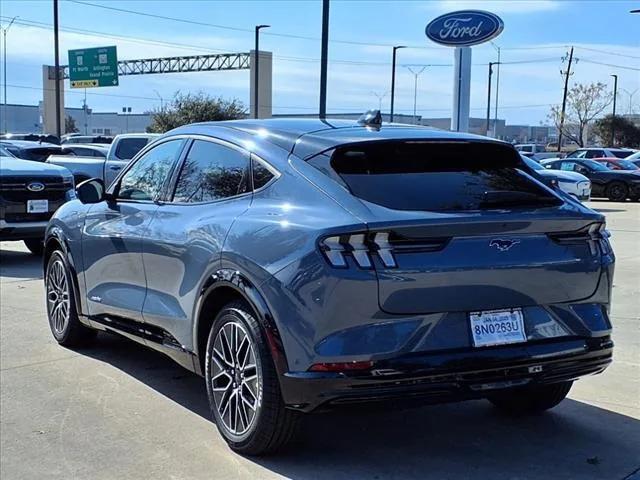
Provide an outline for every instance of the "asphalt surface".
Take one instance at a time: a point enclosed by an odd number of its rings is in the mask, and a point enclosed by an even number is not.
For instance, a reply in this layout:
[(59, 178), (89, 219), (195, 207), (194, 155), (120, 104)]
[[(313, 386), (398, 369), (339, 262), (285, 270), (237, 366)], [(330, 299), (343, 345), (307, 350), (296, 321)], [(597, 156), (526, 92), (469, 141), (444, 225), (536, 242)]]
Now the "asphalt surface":
[(612, 314), (616, 346), (614, 363), (604, 374), (579, 380), (561, 406), (541, 416), (521, 419), (500, 415), (485, 401), (426, 407), (402, 412), (355, 410), (307, 417), (298, 441), (289, 450), (276, 457), (253, 459), (233, 454), (219, 436), (209, 416), (204, 382), (161, 355), (114, 336), (101, 334), (93, 348), (76, 352), (60, 347), (53, 340), (46, 320), (40, 259), (29, 255), (21, 243), (2, 242), (0, 256), (0, 471), (1, 479), (223, 479), (230, 478), (361, 479), (413, 478), (456, 479), (640, 479), (640, 203), (591, 202), (590, 206), (606, 213), (617, 258)]

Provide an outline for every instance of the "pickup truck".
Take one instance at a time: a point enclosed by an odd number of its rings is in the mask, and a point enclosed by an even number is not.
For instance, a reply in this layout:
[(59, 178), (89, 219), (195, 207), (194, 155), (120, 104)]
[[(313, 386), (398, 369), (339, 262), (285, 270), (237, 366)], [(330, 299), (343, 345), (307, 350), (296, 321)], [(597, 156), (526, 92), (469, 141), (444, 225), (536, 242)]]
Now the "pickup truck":
[(73, 156), (51, 155), (47, 160), (48, 163), (65, 167), (72, 172), (74, 179), (76, 185), (85, 180), (92, 178), (98, 178), (104, 180), (105, 186), (109, 186), (119, 173), (139, 151), (149, 143), (157, 138), (159, 134), (136, 133), (138, 134), (122, 134), (115, 137), (109, 148), (106, 158), (100, 158), (84, 156)]

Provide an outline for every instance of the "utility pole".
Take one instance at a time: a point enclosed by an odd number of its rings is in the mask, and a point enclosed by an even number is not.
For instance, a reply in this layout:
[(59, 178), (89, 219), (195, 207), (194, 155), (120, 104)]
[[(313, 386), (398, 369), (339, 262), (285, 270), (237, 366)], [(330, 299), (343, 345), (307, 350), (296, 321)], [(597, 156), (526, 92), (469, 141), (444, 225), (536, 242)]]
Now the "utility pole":
[(390, 122), (394, 122), (394, 108), (395, 86), (396, 62), (396, 53), (398, 49), (406, 48), (406, 46), (394, 46), (392, 54), (392, 63), (391, 82), (390, 105)]
[(413, 113), (414, 121), (417, 125), (417, 88), (418, 76), (422, 73), (423, 73), (427, 66), (423, 66), (420, 70), (416, 70), (414, 71), (411, 66), (406, 66), (406, 67), (414, 76), (414, 104)]
[(613, 105), (613, 115), (611, 129), (611, 146), (615, 148), (615, 134), (616, 112), (616, 104), (618, 75), (614, 74), (610, 75), (614, 78), (614, 82)]
[(630, 116), (633, 112), (633, 96), (638, 92), (638, 88), (632, 92), (629, 91), (623, 88), (624, 89), (620, 89), (627, 94), (629, 98), (628, 109), (628, 113)]
[(254, 80), (254, 118), (257, 119), (259, 118), (259, 31), (263, 28), (267, 28), (271, 25), (257, 25), (255, 28), (255, 57)]
[(326, 119), (326, 102), (327, 86), (328, 52), (329, 22), (329, 16), (330, 0), (323, 0), (322, 21), (321, 57), (320, 88), (319, 115), (320, 119)]
[(159, 98), (160, 102), (160, 110), (163, 111), (164, 111), (164, 103), (163, 98), (159, 93), (156, 89), (153, 90), (157, 97)]
[[(573, 60), (573, 55), (574, 49), (572, 46), (568, 58), (568, 67), (566, 71), (561, 70), (561, 74), (565, 74), (564, 90), (563, 95), (563, 99), (560, 118), (560, 122), (558, 136), (558, 144), (557, 151), (560, 152), (561, 151), (564, 122), (565, 119), (566, 103), (568, 91), (568, 86), (569, 76), (572, 75), (571, 68)], [(564, 61), (566, 57), (562, 59)]]
[(4, 84), (3, 88), (4, 94), (4, 133), (7, 133), (8, 104), (7, 103), (7, 33), (10, 28), (18, 16), (14, 16), (9, 23), (8, 26), (2, 29), (3, 33), (3, 66)]
[(54, 80), (55, 78), (55, 89), (56, 111), (56, 134), (58, 138), (61, 138), (62, 132), (62, 127), (60, 118), (61, 114), (60, 75), (59, 52), (59, 30), (58, 7), (58, 0), (53, 0), (54, 16), (54, 45), (55, 67)]
[(496, 81), (495, 107), (494, 116), (494, 125), (493, 134), (494, 138), (498, 138), (497, 131), (498, 110), (499, 90), (500, 75), (501, 55), (501, 49), (498, 45), (493, 42), (490, 42), (493, 47), (497, 50), (497, 62), (493, 64), (497, 64)]

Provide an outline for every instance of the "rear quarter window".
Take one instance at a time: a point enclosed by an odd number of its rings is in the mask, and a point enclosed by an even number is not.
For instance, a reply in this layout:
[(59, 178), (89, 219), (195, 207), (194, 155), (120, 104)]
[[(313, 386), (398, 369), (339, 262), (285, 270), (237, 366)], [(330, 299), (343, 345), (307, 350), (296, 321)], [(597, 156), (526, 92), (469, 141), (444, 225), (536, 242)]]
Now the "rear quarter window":
[(119, 141), (115, 151), (115, 155), (118, 159), (123, 160), (129, 160), (133, 158), (150, 140), (146, 138), (124, 138)]

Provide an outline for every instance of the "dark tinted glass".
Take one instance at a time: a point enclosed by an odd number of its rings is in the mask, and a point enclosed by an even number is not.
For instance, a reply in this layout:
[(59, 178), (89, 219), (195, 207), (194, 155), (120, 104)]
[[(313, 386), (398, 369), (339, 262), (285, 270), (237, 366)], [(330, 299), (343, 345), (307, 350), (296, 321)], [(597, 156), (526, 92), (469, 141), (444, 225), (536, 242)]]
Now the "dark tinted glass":
[(213, 201), (234, 196), (248, 191), (248, 155), (231, 148), (211, 142), (195, 140), (182, 167), (175, 190), (174, 201), (187, 203), (206, 202)]
[(174, 162), (177, 157), (183, 142), (182, 140), (176, 140), (163, 143), (152, 149), (143, 156), (126, 172), (121, 181), (119, 187), (118, 198), (124, 199), (141, 200), (154, 200), (160, 192), (170, 173)]
[(605, 156), (603, 150), (588, 150), (585, 155), (584, 158), (589, 158), (587, 159), (596, 158), (601, 158)]
[(119, 142), (116, 148), (115, 154), (118, 159), (125, 160), (130, 160), (148, 143), (149, 139), (145, 138), (122, 138)]
[[(430, 143), (391, 142), (336, 150), (328, 165), (322, 163), (326, 156), (322, 155), (310, 163), (333, 178), (337, 175), (354, 196), (390, 208), (400, 210), (450, 211), (478, 210), (496, 208), (559, 205), (560, 201), (519, 170), (529, 171), (512, 148), (494, 144), (474, 143)], [(329, 173), (329, 167), (334, 173)]]
[(253, 176), (253, 183), (254, 189), (260, 188), (267, 184), (275, 175), (261, 162), (255, 159), (252, 160)]
[(612, 150), (611, 153), (617, 158), (623, 159), (626, 158), (633, 153), (632, 151), (624, 150)]
[(41, 148), (26, 149), (22, 158), (35, 161), (42, 162), (46, 161), (50, 155), (56, 155), (61, 153), (61, 150), (58, 148), (48, 148), (45, 147)]

